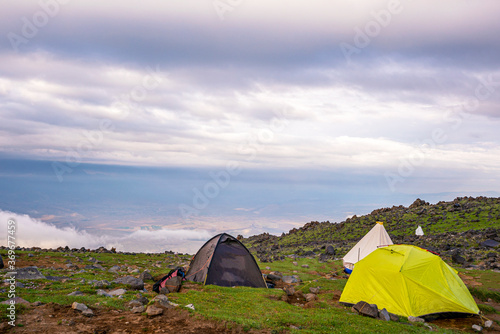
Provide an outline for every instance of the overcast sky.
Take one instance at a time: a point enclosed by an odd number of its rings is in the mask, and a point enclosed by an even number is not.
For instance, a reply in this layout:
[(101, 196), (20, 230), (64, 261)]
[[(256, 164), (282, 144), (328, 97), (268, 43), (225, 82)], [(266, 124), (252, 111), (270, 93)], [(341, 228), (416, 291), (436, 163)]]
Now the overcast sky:
[(500, 168), (500, 2), (459, 0), (427, 1), (264, 1), (258, 0), (152, 1), (4, 0), (0, 7), (0, 155), (5, 158), (58, 161), (53, 171), (60, 182), (82, 163), (206, 169), (221, 172), (231, 166), (247, 170), (321, 171), (321, 179), (309, 181), (322, 183), (326, 172), (360, 180), (369, 177), (385, 180), (378, 185), (381, 193), (487, 192), (500, 190), (499, 172)]

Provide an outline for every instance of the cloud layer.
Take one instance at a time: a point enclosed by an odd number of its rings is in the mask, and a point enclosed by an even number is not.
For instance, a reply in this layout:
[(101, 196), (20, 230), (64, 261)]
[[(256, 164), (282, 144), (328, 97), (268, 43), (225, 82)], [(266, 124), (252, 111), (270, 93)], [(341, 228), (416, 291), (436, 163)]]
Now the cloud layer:
[(79, 230), (73, 227), (59, 228), (28, 216), (0, 210), (0, 220), (2, 223), (2, 228), (0, 231), (0, 245), (7, 246), (7, 222), (11, 220), (15, 221), (15, 231), (14, 238), (15, 246), (26, 247), (56, 248), (61, 246), (63, 247), (96, 249), (103, 246), (110, 250), (114, 246), (118, 251), (141, 252), (163, 252), (167, 250), (174, 250), (178, 252), (185, 252), (193, 254), (212, 236), (208, 232), (201, 230), (196, 231), (192, 230), (168, 230), (162, 229), (154, 231), (147, 231), (139, 230), (122, 236), (102, 235), (89, 234), (84, 230)]

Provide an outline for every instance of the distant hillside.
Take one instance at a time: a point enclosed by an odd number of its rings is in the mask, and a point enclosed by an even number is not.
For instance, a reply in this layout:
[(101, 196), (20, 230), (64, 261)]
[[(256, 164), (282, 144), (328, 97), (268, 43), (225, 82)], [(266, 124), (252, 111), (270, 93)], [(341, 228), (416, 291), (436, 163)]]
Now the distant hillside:
[[(366, 215), (353, 217), (339, 223), (321, 222), (313, 221), (298, 229), (293, 229), (279, 237), (266, 234), (257, 235), (241, 240), (262, 259), (279, 254), (304, 253), (305, 249), (318, 251), (328, 245), (334, 245), (338, 255), (343, 255), (379, 221), (384, 222), (384, 226), (395, 243), (410, 243), (440, 250), (461, 247), (465, 249), (476, 247), (487, 238), (497, 238), (500, 231), (500, 198), (476, 197), (459, 197), (449, 202), (442, 201), (432, 205), (420, 199), (415, 200), (409, 207), (399, 206), (377, 209)], [(419, 225), (423, 228), (425, 236), (420, 238), (415, 236), (415, 230)]]

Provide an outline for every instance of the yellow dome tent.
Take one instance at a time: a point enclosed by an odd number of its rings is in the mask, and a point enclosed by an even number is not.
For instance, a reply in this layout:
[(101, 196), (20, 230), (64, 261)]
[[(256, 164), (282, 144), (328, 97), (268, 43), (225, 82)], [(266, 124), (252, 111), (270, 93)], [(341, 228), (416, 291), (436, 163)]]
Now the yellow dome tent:
[(479, 310), (473, 298), (467, 288), (454, 270), (438, 256), (416, 246), (404, 245), (391, 245), (386, 247), (379, 248), (357, 263), (341, 295), (340, 302), (348, 304), (355, 304), (360, 301), (376, 304), (379, 309), (386, 308), (388, 312), (404, 316), (421, 316), (443, 312), (478, 314)]

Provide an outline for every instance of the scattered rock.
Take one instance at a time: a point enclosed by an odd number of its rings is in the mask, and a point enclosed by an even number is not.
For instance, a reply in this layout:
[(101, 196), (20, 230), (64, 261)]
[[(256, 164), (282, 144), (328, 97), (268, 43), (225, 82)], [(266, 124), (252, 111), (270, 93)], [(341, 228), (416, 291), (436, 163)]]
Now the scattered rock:
[(284, 276), (282, 277), (282, 281), (287, 284), (298, 283), (300, 282), (297, 275), (292, 275), (294, 276)]
[(144, 283), (141, 279), (130, 276), (125, 276), (116, 279), (112, 282), (119, 284), (123, 284), (129, 287), (133, 290), (143, 290), (144, 288)]
[(9, 299), (2, 302), (0, 304), (8, 305), (12, 303), (10, 302), (13, 301), (13, 303), (18, 304), (30, 305), (30, 302), (29, 302), (25, 300), (20, 297), (15, 297), (10, 299)]
[(179, 292), (182, 284), (182, 277), (178, 276), (175, 276), (175, 277), (168, 279), (165, 283), (165, 288), (167, 288), (170, 294), (171, 293)]
[(309, 268), (309, 265), (305, 264), (304, 264), (300, 267), (305, 268)]
[(85, 316), (90, 317), (94, 316), (94, 314), (92, 310), (88, 308), (86, 310), (82, 311), (82, 314)]
[(105, 288), (110, 286), (110, 282), (106, 280), (102, 280), (96, 281), (98, 280), (93, 280), (88, 282), (94, 286), (94, 287), (99, 288)]
[(483, 329), (481, 326), (477, 325), (472, 325), (472, 329), (478, 332), (481, 332)]
[(69, 292), (68, 296), (79, 296), (84, 295), (83, 292), (79, 291), (75, 291), (70, 293)]
[(187, 304), (189, 305), (185, 305), (185, 307), (193, 310), (194, 312), (195, 308), (193, 304)]
[(148, 316), (155, 316), (163, 314), (163, 309), (155, 306), (153, 305), (151, 305), (147, 307), (146, 312)]
[(164, 307), (168, 307), (166, 308), (172, 307), (167, 296), (161, 294), (154, 297), (153, 301)]
[(101, 289), (98, 289), (97, 291), (97, 295), (99, 295), (107, 297), (112, 297), (112, 295)]
[(451, 258), (454, 263), (460, 264), (462, 265), (466, 263), (466, 262), (465, 258), (464, 258), (457, 253), (454, 253)]
[(31, 304), (31, 305), (36, 307), (39, 306), (43, 305), (44, 304), (40, 301), (36, 301)]
[(108, 271), (109, 272), (114, 273), (118, 273), (120, 271), (121, 267), (117, 265), (115, 265), (111, 267)]
[(317, 298), (316, 294), (312, 293), (307, 293), (309, 294), (305, 294), (304, 296), (307, 302), (313, 301), (317, 299)]
[(82, 312), (88, 309), (88, 307), (84, 304), (76, 302), (73, 302), (72, 307), (74, 309)]
[(298, 266), (298, 262), (294, 261), (291, 263), (295, 266)]
[(134, 307), (131, 310), (132, 313), (142, 313), (146, 310), (145, 309), (144, 305), (138, 305)]
[(409, 322), (419, 322), (424, 323), (425, 321), (424, 319), (419, 317), (409, 316), (408, 319)]
[(500, 242), (494, 240), (488, 239), (481, 243), (481, 246), (491, 248), (495, 248), (499, 246), (500, 244)]
[(384, 308), (383, 309), (379, 311), (379, 318), (385, 321), (391, 321), (391, 318), (388, 311)]
[(320, 288), (318, 287), (310, 287), (309, 289), (310, 293), (317, 294), (319, 294)]
[(485, 320), (484, 327), (487, 328), (491, 328), (493, 324), (493, 321), (491, 320), (487, 320), (486, 322)]
[(42, 274), (41, 273), (36, 266), (30, 266), (32, 267), (16, 268), (17, 272), (10, 275), (10, 277), (14, 277), (17, 279), (15, 280), (24, 279), (30, 280), (39, 279), (46, 279), (46, 277)]
[(353, 306), (353, 309), (362, 315), (368, 316), (373, 318), (377, 318), (378, 316), (378, 309), (376, 305), (372, 304), (368, 304), (368, 303), (364, 301), (359, 302)]
[(333, 246), (331, 245), (330, 245), (326, 247), (325, 254), (330, 255), (332, 256), (336, 254), (336, 252)]
[(152, 280), (150, 281), (154, 280), (154, 279), (150, 273), (150, 272), (146, 270), (140, 274), (139, 278), (143, 281)]
[(112, 291), (109, 292), (109, 295), (114, 296), (118, 296), (122, 295), (126, 293), (126, 290), (121, 288), (120, 289), (116, 289)]

